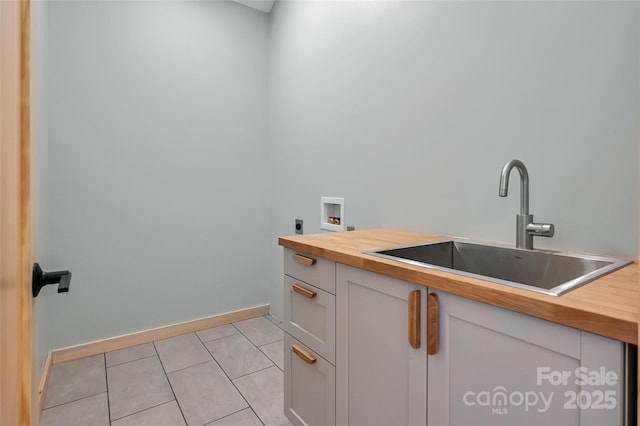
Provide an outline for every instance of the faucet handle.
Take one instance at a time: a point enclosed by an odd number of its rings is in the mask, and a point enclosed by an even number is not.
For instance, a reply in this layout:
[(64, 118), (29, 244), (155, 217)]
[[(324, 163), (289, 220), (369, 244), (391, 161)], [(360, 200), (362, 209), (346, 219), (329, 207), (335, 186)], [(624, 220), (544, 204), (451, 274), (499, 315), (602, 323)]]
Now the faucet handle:
[(553, 224), (537, 223), (532, 223), (526, 224), (526, 230), (529, 235), (547, 237), (553, 237), (555, 232), (555, 228)]

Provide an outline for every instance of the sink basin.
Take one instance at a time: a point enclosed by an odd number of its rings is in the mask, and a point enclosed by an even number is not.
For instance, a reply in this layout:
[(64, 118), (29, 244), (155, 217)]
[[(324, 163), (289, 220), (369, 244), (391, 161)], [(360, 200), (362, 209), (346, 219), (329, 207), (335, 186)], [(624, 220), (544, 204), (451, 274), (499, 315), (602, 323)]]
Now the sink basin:
[(364, 252), (372, 255), (438, 270), (445, 271), (551, 295), (558, 296), (632, 263), (631, 261), (606, 257), (549, 251), (519, 249), (457, 240), (452, 240), (436, 243)]

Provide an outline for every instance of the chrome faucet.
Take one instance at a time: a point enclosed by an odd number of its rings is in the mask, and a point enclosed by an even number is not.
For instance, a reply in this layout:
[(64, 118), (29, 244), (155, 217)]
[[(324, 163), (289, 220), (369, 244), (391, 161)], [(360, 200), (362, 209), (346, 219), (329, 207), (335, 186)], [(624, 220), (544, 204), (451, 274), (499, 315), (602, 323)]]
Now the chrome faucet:
[(499, 188), (499, 197), (506, 197), (508, 194), (508, 189), (510, 173), (513, 168), (517, 169), (520, 175), (520, 187), (521, 191), (520, 206), (520, 214), (517, 215), (516, 228), (516, 248), (533, 249), (533, 236), (553, 237), (555, 229), (553, 224), (539, 224), (533, 222), (533, 215), (529, 213), (529, 181), (527, 169), (521, 161), (515, 159), (506, 163), (501, 172)]

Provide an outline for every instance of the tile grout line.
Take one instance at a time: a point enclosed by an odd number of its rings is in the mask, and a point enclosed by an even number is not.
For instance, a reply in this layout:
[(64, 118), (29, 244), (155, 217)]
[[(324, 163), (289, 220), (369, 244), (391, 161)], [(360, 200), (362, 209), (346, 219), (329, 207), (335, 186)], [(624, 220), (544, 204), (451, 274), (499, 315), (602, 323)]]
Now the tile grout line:
[(268, 314), (263, 317), (265, 317), (270, 316), (268, 317), (275, 318), (277, 322), (278, 321), (277, 323), (268, 318), (266, 319), (268, 320), (279, 328), (283, 330), (284, 332), (283, 324), (284, 326), (284, 322), (277, 317), (274, 316), (270, 314)]
[[(257, 413), (254, 408), (249, 402), (244, 395), (240, 390), (222, 367), (215, 357), (206, 346), (203, 342), (203, 345), (210, 354), (212, 356), (213, 360), (218, 366), (222, 372), (245, 402), (247, 404), (247, 408), (251, 409), (253, 413), (263, 426), (265, 426), (264, 422)], [(214, 422), (218, 420), (217, 418)], [(247, 337), (243, 335), (245, 338)]]
[[(212, 423), (246, 409), (250, 409), (263, 426), (265, 425), (261, 418), (257, 414), (251, 404), (250, 404), (242, 393), (233, 382), (233, 381), (219, 363), (215, 357), (207, 347), (206, 344), (221, 339), (240, 335), (250, 341), (252, 345), (256, 346), (234, 326), (234, 328), (239, 332), (232, 335), (222, 337), (204, 342), (202, 340), (198, 334), (194, 332), (200, 343), (211, 357), (211, 360), (185, 367), (171, 372), (170, 374), (214, 361), (218, 367), (236, 390), (247, 406), (233, 413), (230, 413), (224, 416), (214, 420), (208, 424)], [(164, 365), (160, 359), (164, 371), (166, 375), (177, 403), (185, 420), (185, 424), (187, 422), (179, 402), (168, 377), (168, 374), (164, 368)], [(270, 368), (276, 364), (274, 364), (266, 368)], [(154, 346), (155, 349), (155, 342), (153, 342)], [(184, 334), (190, 334), (189, 332)]]
[(257, 347), (265, 356), (273, 362), (273, 364), (279, 368), (280, 368), (272, 358), (264, 351), (261, 348), (265, 346), (270, 345), (274, 343), (283, 342), (283, 347), (284, 345), (284, 338), (274, 342), (268, 343)]
[[(158, 358), (170, 388), (183, 419), (186, 425), (190, 424), (187, 421), (179, 401), (178, 400), (174, 390), (163, 363), (161, 357), (160, 359), (159, 353), (155, 344), (155, 341), (152, 342), (155, 351), (156, 351)], [(188, 334), (190, 333), (186, 333), (184, 334)]]
[(235, 336), (241, 333), (236, 333), (226, 336), (224, 336), (205, 341), (200, 338), (199, 337), (200, 342), (204, 344), (227, 338)]
[(121, 363), (108, 366), (106, 366), (106, 368), (110, 368), (117, 367), (128, 364), (144, 359), (151, 358), (151, 357), (158, 356), (157, 353), (152, 355), (142, 357), (137, 359), (132, 360), (123, 362)]
[[(268, 360), (272, 362), (272, 365), (256, 371), (244, 375), (232, 380), (229, 378), (234, 386), (243, 397), (244, 399), (244, 396), (240, 390), (237, 387), (233, 380), (236, 380), (242, 377), (245, 377), (258, 372), (264, 371), (272, 367), (276, 367), (279, 371), (283, 372), (271, 358), (261, 350), (259, 346), (257, 345), (237, 327), (232, 322), (232, 324), (240, 333), (244, 337), (256, 348), (267, 357)], [(264, 316), (262, 316), (263, 319), (274, 325), (284, 333), (285, 332), (282, 328), (270, 321)], [(250, 403), (249, 405), (263, 425), (265, 424), (262, 420), (257, 414)], [(266, 343), (265, 342), (262, 346), (284, 340), (284, 334), (283, 339), (279, 339), (275, 341)], [(214, 357), (212, 353), (212, 355), (215, 360), (215, 355)], [(223, 369), (224, 374), (226, 374)]]
[[(273, 366), (275, 366), (279, 368), (273, 359), (260, 349), (250, 338), (245, 335), (232, 323), (230, 324), (239, 331), (237, 332), (239, 333), (228, 336), (226, 336), (206, 342), (204, 342), (200, 339), (202, 344), (212, 357), (225, 373), (229, 379), (232, 381), (238, 378), (248, 376), (246, 375), (252, 374), (259, 371), (262, 371)], [(237, 377), (235, 379), (231, 379), (224, 370), (215, 358), (214, 354), (209, 349), (206, 344), (214, 341), (235, 336), (239, 334), (248, 341), (264, 356), (272, 363), (272, 365)], [(284, 339), (280, 339), (273, 342), (265, 343), (263, 346), (278, 342)]]
[[(255, 347), (270, 361), (272, 362), (272, 366), (274, 366), (276, 366), (279, 370), (283, 372), (283, 371), (270, 356), (263, 351), (261, 350), (259, 346), (254, 343), (250, 338), (243, 334), (241, 330), (240, 330), (236, 327), (239, 331), (242, 336), (243, 336)], [(283, 338), (272, 342), (266, 343), (260, 346), (262, 346), (264, 346), (284, 340), (284, 336), (283, 334)], [(244, 375), (239, 377), (244, 377), (250, 374), (251, 374), (255, 373), (253, 372)], [(259, 371), (263, 371), (270, 366), (256, 371), (255, 372)], [(261, 317), (273, 324), (272, 322), (267, 319), (263, 317)], [(279, 327), (277, 328), (281, 329), (284, 334), (284, 330)]]
[[(247, 336), (239, 329), (236, 327), (241, 335), (245, 337), (252, 345), (262, 352), (257, 344), (256, 344)], [(262, 344), (261, 346), (263, 346), (274, 343), (285, 339), (283, 335), (283, 338), (273, 341)], [(268, 358), (273, 362), (266, 354), (264, 355)], [(283, 332), (284, 334), (284, 331), (285, 330), (281, 329)], [(265, 320), (270, 321), (265, 318)], [(279, 329), (281, 328), (279, 327), (278, 327)]]
[[(152, 408), (171, 402), (175, 400), (177, 401), (175, 398), (175, 393), (174, 395), (174, 400), (171, 400), (165, 401), (154, 406), (139, 410), (123, 416), (112, 420), (113, 422), (118, 421), (131, 416), (145, 411)], [(152, 358), (153, 357), (157, 357), (162, 367), (162, 364), (159, 355), (155, 355), (150, 357), (141, 358), (140, 360)], [(132, 361), (130, 362), (140, 361), (138, 360), (134, 360), (136, 361)], [(166, 374), (165, 372), (165, 376), (166, 378)], [(164, 368), (163, 371), (164, 373)], [(167, 380), (168, 382), (168, 377)], [(170, 381), (169, 384), (170, 386)]]
[[(251, 374), (261, 371), (263, 371), (274, 366), (280, 369), (277, 365), (274, 360), (269, 357), (266, 353), (261, 350), (259, 346), (258, 346), (246, 336), (241, 332), (239, 333), (246, 339), (262, 354), (272, 363), (272, 365), (252, 372), (243, 375), (236, 378), (232, 380), (235, 380), (241, 377), (245, 377)], [(262, 346), (278, 342), (285, 339), (281, 339), (273, 342), (263, 344)]]
[[(245, 402), (247, 406), (235, 412), (219, 418), (213, 421), (214, 422), (232, 415), (249, 408), (262, 425), (266, 425), (252, 405), (247, 400), (244, 395), (233, 381), (251, 374), (260, 372), (275, 366), (280, 370), (276, 363), (255, 343), (238, 328), (232, 323), (229, 324), (238, 332), (228, 336), (224, 336), (204, 342), (197, 333), (194, 333), (211, 357)], [(236, 335), (240, 335), (247, 340), (272, 363), (271, 365), (256, 371), (231, 379), (205, 344), (224, 338)], [(185, 424), (188, 424), (184, 413), (175, 393), (167, 372), (161, 359), (154, 341), (152, 342), (155, 354), (109, 366), (107, 367), (106, 352), (102, 353), (105, 376), (106, 391), (87, 396), (43, 409), (42, 411), (48, 410), (52, 408), (59, 407), (106, 393), (107, 401), (108, 420), (110, 425), (114, 422), (149, 410), (173, 402), (171, 401), (166, 401), (159, 404), (116, 419), (112, 419), (110, 407), (108, 370), (111, 368), (117, 367), (156, 356), (160, 362), (163, 372), (172, 392), (175, 401), (179, 409)], [(210, 360), (205, 362), (186, 367), (171, 372), (171, 373), (204, 364), (212, 361)], [(262, 316), (267, 321), (283, 331), (283, 329), (272, 321)], [(271, 344), (281, 341), (283, 339), (279, 339), (272, 342), (263, 343), (262, 347)]]
[[(279, 322), (277, 323), (276, 323), (268, 318), (266, 319), (268, 320), (279, 328), (283, 333), (283, 339), (271, 343), (275, 343), (280, 341), (284, 341), (284, 334), (286, 331), (284, 328), (284, 322), (278, 318), (270, 314), (268, 314), (264, 316), (264, 317), (268, 316), (272, 318), (274, 318)], [(284, 361), (283, 364), (283, 368), (281, 368), (276, 364), (274, 360), (272, 360), (278, 369), (284, 373)], [(264, 354), (271, 359), (268, 354)], [(283, 352), (284, 350), (284, 342), (283, 343)], [(268, 345), (269, 344), (265, 344), (264, 346)]]
[(281, 371), (277, 365), (273, 364), (271, 365), (252, 372), (239, 376), (232, 380), (235, 380), (246, 377), (252, 374), (259, 373), (257, 372), (262, 372), (268, 369), (275, 367), (279, 370)]
[(263, 426), (265, 426), (265, 424), (253, 407), (246, 398), (245, 396), (236, 385), (232, 379), (231, 379), (217, 361), (214, 356), (214, 362), (218, 365), (223, 373), (234, 387), (238, 393), (243, 399), (247, 405), (248, 408), (253, 412), (257, 419), (261, 422)]
[[(108, 385), (106, 375), (106, 364), (105, 367), (105, 387), (107, 390), (91, 394), (67, 401), (56, 404), (49, 407), (44, 407), (40, 410), (40, 414), (45, 411), (54, 408), (59, 407), (86, 399), (100, 395), (106, 392), (108, 398)], [(93, 357), (97, 357), (99, 355), (103, 355), (103, 362), (107, 363), (103, 354), (97, 354), (90, 357), (84, 357), (80, 359), (84, 359)], [(47, 392), (49, 389), (47, 385)]]
[(108, 372), (108, 368), (106, 364), (106, 353), (103, 353), (102, 355), (104, 363), (105, 369), (105, 380), (107, 399), (107, 403), (108, 417), (109, 425), (111, 425), (111, 413), (110, 408), (109, 389)]
[(169, 372), (165, 372), (166, 375), (171, 374), (185, 370), (193, 367), (198, 366), (211, 362), (213, 360), (206, 360), (208, 361), (199, 362), (199, 363), (188, 366), (175, 370)]
[[(159, 407), (163, 405), (169, 404), (175, 400), (171, 400), (169, 401), (163, 402), (153, 406), (144, 409), (124, 416), (114, 420), (114, 422), (118, 422), (119, 421), (127, 418), (150, 410)], [(175, 401), (177, 405), (177, 401)]]
[(100, 395), (107, 393), (107, 391), (102, 391), (104, 392), (101, 392), (90, 395), (80, 398), (76, 399), (66, 402), (55, 405), (50, 407), (44, 408), (43, 407), (42, 412), (55, 408), (64, 406), (73, 403), (80, 401)]
[[(235, 336), (240, 335), (248, 341), (264, 356), (272, 363), (272, 365), (244, 374), (233, 379), (232, 380), (260, 371), (273, 366), (278, 367), (281, 371), (283, 370), (279, 368), (274, 359), (273, 359), (265, 352), (260, 347), (268, 345), (275, 343), (281, 342), (285, 339), (281, 339), (259, 346), (254, 343), (247, 337), (241, 333), (240, 333), (216, 339), (206, 342), (201, 342), (205, 347), (213, 358), (215, 359), (214, 355), (211, 351), (206, 345), (217, 340), (227, 339)], [(188, 366), (184, 368), (189, 368)]]
[[(213, 339), (207, 340), (206, 341), (201, 338), (197, 331), (195, 333), (201, 343), (205, 344), (206, 343), (211, 342), (222, 339), (228, 337), (235, 336), (233, 335), (241, 334), (239, 330), (231, 323), (227, 324), (215, 327), (211, 327), (213, 328), (222, 327), (226, 325), (231, 325), (238, 332), (233, 334), (225, 336), (217, 337)], [(203, 330), (198, 330), (201, 331), (205, 331)]]
[[(239, 410), (229, 414), (225, 415), (224, 416), (212, 421), (205, 424), (203, 426), (211, 425), (221, 420), (229, 417), (246, 410), (248, 409), (253, 411), (251, 408), (250, 404), (249, 406), (243, 408)], [(258, 417), (259, 420), (263, 425), (264, 426), (264, 422), (263, 424)]]

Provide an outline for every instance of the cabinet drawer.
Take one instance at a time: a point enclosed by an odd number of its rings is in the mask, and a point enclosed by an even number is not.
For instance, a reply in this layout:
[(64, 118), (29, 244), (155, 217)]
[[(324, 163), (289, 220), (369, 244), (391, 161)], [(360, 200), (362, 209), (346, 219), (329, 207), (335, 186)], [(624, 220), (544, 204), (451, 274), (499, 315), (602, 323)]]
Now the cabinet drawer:
[(286, 333), (284, 339), (285, 345), (284, 400), (286, 417), (295, 425), (323, 426), (328, 425), (335, 425), (335, 367), (304, 345)]
[(284, 325), (286, 332), (314, 350), (331, 363), (335, 363), (335, 296), (318, 288), (285, 275), (285, 316)]
[(284, 249), (284, 273), (290, 276), (319, 288), (330, 293), (335, 294), (335, 262), (324, 259), (320, 257), (289, 249)]

